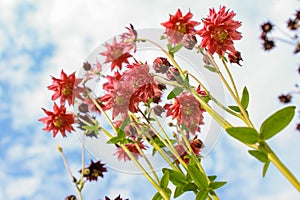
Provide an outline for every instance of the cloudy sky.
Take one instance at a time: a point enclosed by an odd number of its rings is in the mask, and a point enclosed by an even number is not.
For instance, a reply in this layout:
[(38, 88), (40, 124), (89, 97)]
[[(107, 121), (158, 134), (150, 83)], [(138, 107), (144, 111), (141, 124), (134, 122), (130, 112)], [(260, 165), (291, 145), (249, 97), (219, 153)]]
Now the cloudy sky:
[[(75, 133), (66, 139), (59, 137), (53, 139), (50, 134), (42, 131), (43, 125), (36, 120), (43, 116), (41, 107), (51, 108), (50, 94), (45, 87), (50, 84), (50, 75), (58, 76), (62, 68), (69, 73), (78, 70), (84, 60), (97, 46), (113, 36), (122, 32), (129, 23), (133, 23), (136, 28), (161, 28), (160, 23), (167, 20), (170, 13), (175, 13), (178, 7), (185, 13), (190, 9), (198, 20), (206, 16), (210, 7), (224, 5), (234, 10), (243, 25), (240, 29), (244, 38), (236, 44), (237, 48), (242, 52), (244, 60), (243, 67), (233, 67), (233, 72), (240, 90), (247, 84), (251, 97), (249, 111), (256, 128), (268, 115), (282, 107), (276, 97), (284, 91), (292, 90), (299, 77), (296, 70), (300, 59), (293, 55), (291, 47), (285, 44), (278, 44), (279, 48), (270, 53), (263, 52), (259, 39), (260, 29), (259, 25), (266, 20), (276, 21), (278, 27), (285, 27), (286, 21), (299, 7), (299, 0), (267, 0), (263, 1), (253, 0), (241, 0), (222, 1), (204, 0), (200, 1), (160, 0), (145, 1), (137, 0), (116, 0), (112, 1), (96, 0), (85, 1), (53, 0), (0, 0), (0, 157), (0, 199), (16, 200), (35, 199), (61, 199), (70, 194), (76, 194), (55, 146), (59, 144), (63, 147), (72, 170), (76, 173), (80, 167), (80, 143)], [(218, 175), (220, 179), (230, 182), (217, 194), (223, 199), (255, 199), (262, 200), (299, 199), (299, 194), (272, 165), (265, 179), (261, 178), (261, 164), (247, 155), (247, 148), (223, 133), (213, 150), (204, 158), (203, 163), (208, 173)], [(154, 191), (143, 176), (117, 172), (111, 168), (101, 181), (87, 185), (84, 191), (84, 199), (104, 199), (105, 195), (113, 197), (119, 194), (130, 199), (150, 199)], [(296, 119), (290, 126), (270, 142), (279, 156), (300, 179), (299, 153), (300, 149), (300, 133), (295, 131)], [(293, 104), (297, 102), (295, 97)], [(187, 196), (180, 199), (188, 199)], [(88, 156), (86, 162), (90, 161)]]

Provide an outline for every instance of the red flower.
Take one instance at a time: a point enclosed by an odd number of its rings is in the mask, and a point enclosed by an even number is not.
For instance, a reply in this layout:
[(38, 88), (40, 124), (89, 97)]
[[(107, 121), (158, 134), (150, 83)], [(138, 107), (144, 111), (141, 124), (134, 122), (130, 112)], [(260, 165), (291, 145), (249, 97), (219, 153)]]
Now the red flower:
[(120, 68), (118, 69), (122, 69), (122, 64), (125, 63), (129, 64), (128, 59), (128, 58), (132, 57), (132, 55), (128, 53), (128, 52), (122, 44), (123, 43), (117, 43), (117, 41), (115, 37), (112, 44), (112, 45), (105, 43), (105, 46), (107, 49), (108, 50), (99, 54), (107, 57), (106, 58), (105, 63), (107, 63), (111, 62), (111, 70), (113, 70), (116, 66)]
[[(114, 153), (114, 155), (117, 155), (118, 159), (118, 160), (122, 160), (123, 159), (126, 163), (126, 161), (130, 161), (131, 159), (124, 150), (120, 147), (118, 147), (117, 152)], [(136, 146), (135, 143), (130, 143), (125, 145), (127, 149), (131, 152), (136, 159), (138, 159), (141, 155)], [(138, 147), (139, 146), (141, 150), (146, 150), (147, 148), (143, 143), (143, 141), (141, 141), (138, 143)]]
[(242, 38), (241, 33), (236, 30), (241, 26), (241, 22), (235, 21), (233, 19), (236, 14), (232, 11), (226, 10), (226, 6), (222, 6), (217, 13), (214, 9), (210, 9), (210, 13), (208, 17), (202, 20), (204, 27), (197, 33), (202, 37), (202, 41), (200, 45), (202, 48), (206, 48), (209, 53), (214, 55), (215, 51), (219, 56), (223, 56), (226, 51), (234, 52), (236, 51), (233, 44), (233, 40), (239, 40)]
[(53, 82), (52, 85), (48, 86), (48, 89), (51, 90), (55, 91), (55, 92), (52, 97), (52, 99), (53, 101), (59, 98), (60, 98), (60, 103), (64, 105), (67, 100), (69, 105), (73, 105), (74, 101), (74, 97), (80, 98), (81, 99), (80, 93), (84, 92), (84, 89), (81, 87), (79, 85), (82, 80), (83, 79), (76, 79), (75, 74), (75, 72), (69, 75), (69, 77), (62, 69), (61, 74), (61, 79), (58, 79), (54, 77), (52, 77)]
[(203, 114), (204, 110), (201, 107), (199, 103), (192, 95), (188, 94), (184, 91), (181, 95), (175, 98), (175, 103), (173, 104), (166, 104), (164, 107), (167, 111), (166, 115), (167, 117), (172, 115), (172, 119), (178, 118), (177, 119), (179, 124), (183, 125), (188, 129), (185, 131), (195, 134), (196, 131), (200, 131), (200, 129), (199, 125), (200, 125), (204, 124), (203, 119)]
[(104, 110), (112, 109), (112, 116), (113, 120), (118, 114), (121, 114), (124, 120), (127, 116), (129, 111), (134, 113), (138, 111), (138, 104), (141, 102), (148, 103), (149, 98), (158, 100), (161, 96), (161, 91), (158, 86), (154, 79), (149, 72), (149, 66), (146, 64), (142, 65), (142, 64), (135, 63), (127, 66), (128, 70), (127, 70), (121, 75), (117, 72), (114, 77), (110, 76), (107, 76), (108, 82), (103, 85), (103, 89), (110, 93), (103, 95), (100, 99), (103, 103), (106, 102)]
[(193, 28), (196, 26), (200, 24), (200, 23), (195, 21), (191, 21), (191, 19), (193, 16), (193, 15), (190, 11), (184, 16), (182, 16), (182, 13), (180, 9), (178, 9), (175, 15), (170, 15), (169, 21), (161, 23), (166, 29), (165, 33), (168, 37), (170, 43), (173, 44), (177, 44), (181, 42), (185, 34), (195, 34), (196, 32), (197, 31)]
[(48, 115), (38, 120), (40, 121), (45, 124), (46, 124), (46, 126), (43, 130), (50, 132), (51, 130), (53, 133), (53, 137), (55, 137), (59, 131), (63, 137), (66, 137), (65, 131), (72, 132), (70, 131), (74, 131), (74, 129), (71, 125), (75, 123), (74, 114), (72, 113), (66, 113), (66, 107), (63, 105), (62, 104), (59, 108), (56, 103), (54, 103), (53, 110), (53, 112), (45, 110), (43, 107), (43, 111)]

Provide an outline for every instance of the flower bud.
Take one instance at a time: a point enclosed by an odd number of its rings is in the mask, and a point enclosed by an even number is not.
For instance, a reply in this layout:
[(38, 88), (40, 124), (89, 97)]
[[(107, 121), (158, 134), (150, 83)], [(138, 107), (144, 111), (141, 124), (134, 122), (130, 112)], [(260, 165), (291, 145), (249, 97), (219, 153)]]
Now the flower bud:
[(89, 110), (88, 109), (88, 105), (84, 103), (83, 103), (78, 106), (78, 110), (83, 113), (87, 113)]
[(154, 69), (156, 73), (162, 73), (162, 74), (166, 73), (171, 65), (168, 60), (167, 58), (162, 57), (158, 57), (154, 60), (153, 65), (153, 69)]
[(153, 109), (154, 112), (157, 116), (162, 117), (161, 114), (166, 111), (164, 109), (162, 106), (158, 105), (156, 105)]
[(183, 46), (189, 50), (192, 50), (196, 44), (197, 43), (197, 39), (196, 39), (195, 35), (191, 34), (185, 34), (182, 41)]
[(65, 200), (77, 200), (76, 196), (74, 195), (70, 195), (66, 197)]
[(85, 71), (89, 71), (91, 68), (91, 64), (90, 63), (86, 61), (86, 62), (83, 63), (83, 68)]
[(177, 68), (173, 67), (170, 67), (166, 74), (167, 74), (168, 79), (173, 80), (171, 81), (176, 81), (178, 76), (179, 76), (179, 72)]

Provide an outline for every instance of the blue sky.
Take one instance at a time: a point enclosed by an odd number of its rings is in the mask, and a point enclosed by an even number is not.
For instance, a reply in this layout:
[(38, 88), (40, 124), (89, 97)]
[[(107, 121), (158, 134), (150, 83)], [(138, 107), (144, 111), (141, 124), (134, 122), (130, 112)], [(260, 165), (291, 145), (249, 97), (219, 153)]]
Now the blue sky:
[[(62, 199), (67, 195), (76, 193), (64, 167), (60, 156), (56, 149), (56, 144), (61, 145), (66, 153), (67, 158), (74, 173), (80, 168), (80, 143), (75, 133), (66, 139), (59, 137), (53, 139), (50, 134), (42, 131), (43, 125), (36, 120), (43, 116), (41, 107), (51, 108), (52, 104), (50, 100), (51, 93), (45, 87), (50, 84), (50, 75), (58, 76), (62, 68), (68, 73), (78, 70), (84, 60), (97, 46), (113, 36), (122, 32), (129, 23), (133, 23), (136, 28), (160, 28), (159, 23), (168, 20), (168, 13), (173, 13), (179, 8), (186, 12), (190, 9), (198, 19), (206, 16), (210, 7), (223, 4), (237, 12), (237, 18), (243, 22), (241, 29), (244, 38), (237, 43), (237, 48), (242, 52), (244, 60), (242, 68), (236, 66), (233, 71), (240, 90), (247, 84), (251, 97), (249, 112), (256, 127), (268, 116), (282, 106), (277, 100), (277, 96), (283, 91), (291, 90), (300, 77), (296, 74), (299, 58), (292, 55), (290, 46), (282, 44), (271, 53), (263, 53), (259, 39), (259, 25), (266, 20), (276, 21), (277, 26), (284, 27), (287, 19), (299, 6), (299, 2), (295, 0), (284, 1), (280, 0), (252, 1), (218, 1), (204, 0), (200, 2), (189, 0), (158, 1), (118, 0), (114, 1), (94, 0), (89, 1), (79, 0), (75, 2), (66, 0), (56, 1), (43, 0), (39, 1), (29, 0), (0, 0), (0, 137), (0, 199), (16, 200), (39, 199)], [(261, 178), (261, 164), (247, 155), (246, 148), (223, 133), (214, 149), (202, 162), (209, 173), (218, 175), (220, 179), (230, 182), (218, 192), (221, 199), (265, 199), (269, 200), (290, 199), (298, 199), (299, 195), (272, 165), (265, 179)], [(150, 199), (154, 191), (143, 176), (121, 173), (111, 169), (100, 182), (87, 185), (84, 192), (85, 199), (104, 199), (104, 195), (116, 196), (120, 193), (125, 197), (132, 199)], [(300, 149), (300, 134), (294, 130), (295, 122), (270, 142), (279, 156), (300, 179), (299, 155)], [(90, 161), (88, 156), (86, 162)]]

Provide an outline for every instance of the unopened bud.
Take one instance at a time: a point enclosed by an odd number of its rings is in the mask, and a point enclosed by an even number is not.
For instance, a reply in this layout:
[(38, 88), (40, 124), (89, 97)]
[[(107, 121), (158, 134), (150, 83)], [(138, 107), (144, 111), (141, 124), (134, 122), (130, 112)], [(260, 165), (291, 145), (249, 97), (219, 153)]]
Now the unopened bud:
[(196, 39), (195, 35), (191, 34), (185, 34), (183, 38), (182, 45), (183, 43), (183, 46), (189, 50), (192, 50), (196, 44), (197, 43), (197, 39)]
[(63, 151), (62, 147), (58, 145), (56, 145), (58, 151), (62, 153)]
[(86, 62), (83, 63), (83, 67), (85, 71), (89, 71), (91, 68), (91, 64), (90, 63), (86, 61)]
[(153, 109), (154, 112), (157, 116), (162, 117), (161, 114), (166, 111), (164, 109), (162, 106), (158, 105), (156, 105)]

